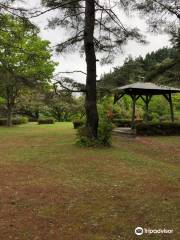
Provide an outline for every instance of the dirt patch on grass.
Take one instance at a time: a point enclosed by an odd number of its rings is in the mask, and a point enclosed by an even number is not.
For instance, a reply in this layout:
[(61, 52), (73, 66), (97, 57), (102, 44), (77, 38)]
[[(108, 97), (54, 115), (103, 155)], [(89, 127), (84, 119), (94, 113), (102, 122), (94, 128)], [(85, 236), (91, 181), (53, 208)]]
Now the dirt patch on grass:
[[(158, 193), (156, 197), (159, 203), (159, 194), (167, 195), (172, 198), (175, 190), (170, 187), (156, 185), (152, 183), (145, 189), (145, 185), (139, 186), (137, 184), (133, 187), (131, 183), (124, 185), (101, 186), (86, 185), (82, 188), (74, 188), (56, 181), (54, 177), (49, 176), (50, 171), (46, 171), (39, 167), (29, 165), (15, 164), (0, 166), (0, 180), (1, 184), (0, 191), (0, 240), (59, 240), (82, 240), (101, 239), (105, 240), (114, 239), (133, 239), (133, 232), (128, 237), (127, 233), (132, 231), (133, 225), (135, 228), (136, 222), (141, 223), (148, 224), (150, 220), (147, 217), (143, 212), (144, 211), (149, 213), (150, 209), (141, 209), (138, 207), (147, 203), (150, 208), (152, 203), (149, 197), (150, 192)], [(143, 195), (143, 198), (138, 197)]]
[(153, 182), (146, 188), (146, 183), (142, 185), (138, 185), (139, 181), (133, 186), (131, 181), (125, 185), (99, 185), (95, 186), (90, 184), (79, 188), (74, 188), (62, 183), (56, 182), (56, 176), (49, 176), (52, 172), (35, 166), (18, 164), (4, 165), (0, 167), (0, 180), (1, 184), (0, 191), (0, 239), (3, 240), (64, 240), (88, 240), (101, 239), (105, 240), (114, 239), (134, 239), (132, 229), (136, 227), (136, 223), (143, 224), (151, 224), (150, 215), (153, 219), (157, 209), (151, 210), (153, 205), (152, 191), (156, 196), (155, 202), (159, 204), (162, 199), (159, 194), (169, 197), (173, 197), (174, 190), (169, 186), (161, 186), (157, 185)]
[[(106, 212), (103, 214), (108, 215), (107, 211), (108, 203), (102, 204), (101, 199), (108, 200), (106, 196), (111, 196), (107, 189), (102, 189), (90, 187), (90, 188), (77, 189), (56, 182), (54, 178), (48, 177), (47, 173), (38, 167), (27, 165), (4, 165), (0, 167), (0, 180), (1, 184), (0, 191), (0, 240), (16, 240), (57, 240), (61, 239), (66, 240), (70, 240), (74, 239), (81, 240), (87, 240), (94, 239), (95, 231), (100, 232), (103, 236), (107, 230), (106, 227), (109, 221), (105, 224), (107, 216), (103, 220), (101, 216), (96, 216), (96, 212), (93, 212), (95, 209), (101, 213), (101, 211)], [(104, 222), (99, 230), (97, 228), (97, 222)], [(114, 226), (110, 226), (109, 233), (113, 227)], [(106, 239), (105, 236), (101, 239)]]
[[(0, 240), (18, 239), (20, 240), (27, 239), (59, 239), (60, 233), (60, 228), (63, 224), (65, 213), (62, 212), (61, 216), (57, 221), (55, 217), (57, 212), (56, 208), (62, 207), (66, 203), (67, 199), (71, 199), (74, 194), (73, 190), (61, 185), (52, 184), (51, 181), (48, 185), (45, 173), (36, 167), (19, 165), (12, 165), (0, 165), (0, 180), (1, 184), (0, 189)], [(52, 206), (55, 206), (54, 213), (51, 211)], [(49, 207), (50, 210), (46, 217), (46, 212)]]
[(180, 144), (179, 146), (175, 144), (169, 143), (162, 143), (155, 140), (157, 139), (151, 139), (147, 137), (148, 138), (144, 137), (137, 137), (136, 139), (138, 143), (140, 143), (144, 145), (144, 147), (146, 146), (158, 149), (167, 152), (170, 150), (174, 152), (175, 153), (180, 154)]
[(159, 142), (156, 138), (146, 137), (139, 137), (130, 139), (126, 138), (116, 138), (115, 146), (121, 147), (123, 150), (127, 149), (127, 152), (131, 152), (134, 156), (139, 155), (143, 158), (152, 158), (152, 160), (167, 162), (171, 164), (175, 165), (179, 164), (180, 156), (180, 144), (176, 143), (177, 144), (173, 144), (168, 142)]

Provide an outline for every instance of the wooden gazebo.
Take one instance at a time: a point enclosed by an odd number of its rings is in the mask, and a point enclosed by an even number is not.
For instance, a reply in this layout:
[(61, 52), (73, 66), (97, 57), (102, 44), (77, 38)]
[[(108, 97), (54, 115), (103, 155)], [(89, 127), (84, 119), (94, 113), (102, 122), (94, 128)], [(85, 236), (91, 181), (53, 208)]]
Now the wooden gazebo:
[(114, 103), (115, 103), (121, 99), (124, 95), (128, 95), (131, 97), (132, 101), (132, 128), (135, 128), (135, 109), (136, 101), (140, 98), (143, 100), (146, 106), (146, 116), (148, 116), (148, 109), (151, 98), (156, 95), (163, 95), (167, 101), (168, 101), (170, 106), (171, 118), (172, 122), (174, 122), (173, 102), (172, 101), (172, 94), (180, 92), (180, 89), (166, 86), (159, 86), (155, 84), (147, 82), (146, 83), (142, 82), (138, 82), (136, 83), (116, 88), (115, 91)]

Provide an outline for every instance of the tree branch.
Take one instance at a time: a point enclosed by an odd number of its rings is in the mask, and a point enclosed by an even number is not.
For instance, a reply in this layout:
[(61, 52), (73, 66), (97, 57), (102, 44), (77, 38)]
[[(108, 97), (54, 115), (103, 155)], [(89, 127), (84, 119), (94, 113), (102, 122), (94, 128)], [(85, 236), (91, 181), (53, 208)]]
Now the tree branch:
[(67, 71), (59, 72), (53, 77), (55, 77), (62, 73), (72, 74), (75, 73), (81, 73), (85, 75), (86, 75), (88, 74), (80, 70), (75, 70), (73, 71)]
[(172, 7), (162, 3), (156, 0), (153, 0), (153, 2), (157, 3), (159, 5), (165, 9), (163, 10), (167, 10), (171, 13), (177, 16), (178, 19), (180, 19), (180, 13), (179, 13), (172, 8)]
[[(86, 91), (86, 89), (84, 88), (74, 89), (73, 85), (72, 88), (68, 88), (70, 87), (64, 85), (63, 82), (63, 80), (59, 80), (57, 81), (56, 81), (53, 85), (55, 92), (55, 93), (59, 95), (58, 92), (59, 94), (58, 88), (57, 90), (57, 85), (58, 85), (64, 89), (66, 91), (73, 93), (81, 93), (79, 92), (85, 93)], [(81, 86), (82, 88), (82, 83)]]
[[(70, 6), (66, 6), (71, 4), (73, 3), (82, 2), (85, 0), (73, 0), (75, 1), (71, 0), (73, 1), (68, 1), (64, 3), (62, 2), (51, 8), (49, 8), (43, 11), (37, 11), (33, 13), (29, 13), (32, 15), (30, 18), (35, 18), (40, 16), (44, 14), (53, 10), (57, 10), (56, 9), (67, 7), (65, 8), (71, 8)], [(83, 7), (78, 7), (78, 9), (81, 8), (85, 8)], [(73, 8), (75, 8), (74, 5)]]
[(122, 29), (126, 32), (128, 33), (128, 32), (127, 30), (121, 22), (120, 20), (114, 12), (109, 8), (105, 8), (96, 1), (95, 2), (96, 4), (101, 10), (106, 12), (107, 14), (111, 19), (118, 27)]
[(72, 45), (83, 40), (84, 35), (82, 34), (83, 35), (79, 34), (83, 32), (84, 31), (79, 31), (76, 35), (72, 37), (61, 43), (54, 46), (52, 47), (56, 48), (56, 51), (61, 52), (69, 45)]

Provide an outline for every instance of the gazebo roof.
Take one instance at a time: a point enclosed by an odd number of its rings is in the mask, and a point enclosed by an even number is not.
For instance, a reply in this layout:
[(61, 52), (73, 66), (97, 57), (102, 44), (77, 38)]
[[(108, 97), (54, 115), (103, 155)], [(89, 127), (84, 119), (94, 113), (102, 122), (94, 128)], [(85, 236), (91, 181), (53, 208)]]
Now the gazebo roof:
[(157, 95), (165, 93), (175, 93), (180, 92), (180, 90), (179, 88), (175, 88), (167, 86), (160, 86), (153, 83), (147, 82), (146, 83), (142, 82), (138, 82), (131, 84), (116, 88), (117, 91), (129, 93), (142, 93), (146, 94), (148, 93)]

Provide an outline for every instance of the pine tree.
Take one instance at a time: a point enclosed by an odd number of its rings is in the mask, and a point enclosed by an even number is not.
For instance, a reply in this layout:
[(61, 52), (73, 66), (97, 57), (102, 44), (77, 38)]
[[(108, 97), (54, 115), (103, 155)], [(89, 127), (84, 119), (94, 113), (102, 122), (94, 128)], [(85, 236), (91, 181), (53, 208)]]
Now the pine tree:
[[(116, 13), (119, 7), (124, 8), (123, 2), (110, 1), (88, 0), (43, 0), (42, 4), (47, 7), (47, 11), (59, 10), (56, 17), (50, 20), (49, 27), (55, 28), (56, 27), (64, 27), (71, 35), (64, 41), (59, 43), (56, 48), (57, 52), (77, 50), (84, 53), (86, 58), (87, 71), (85, 91), (86, 97), (85, 101), (86, 115), (86, 125), (91, 139), (97, 139), (98, 119), (96, 85), (96, 72), (97, 52), (101, 53), (101, 63), (109, 63), (113, 61), (114, 56), (118, 54), (118, 50), (120, 50), (122, 45), (126, 43), (128, 39), (134, 39), (143, 42), (142, 37), (136, 28), (132, 29), (124, 26)], [(33, 17), (43, 14), (43, 12), (38, 13)]]

